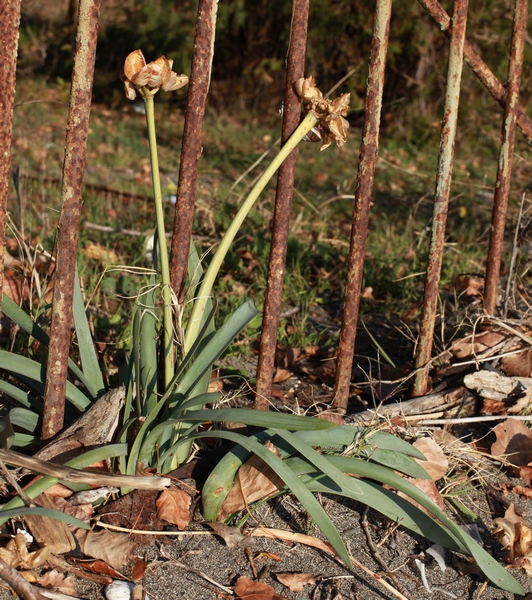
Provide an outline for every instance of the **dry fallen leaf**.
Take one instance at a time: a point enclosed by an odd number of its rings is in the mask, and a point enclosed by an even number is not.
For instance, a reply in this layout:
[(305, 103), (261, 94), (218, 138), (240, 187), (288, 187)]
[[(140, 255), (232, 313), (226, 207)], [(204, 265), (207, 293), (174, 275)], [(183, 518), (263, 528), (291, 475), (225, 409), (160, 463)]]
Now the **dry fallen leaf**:
[(292, 371), (285, 369), (281, 368), (277, 368), (274, 375), (273, 379), (273, 383), (281, 383), (291, 378), (293, 374)]
[(218, 535), (224, 540), (228, 548), (240, 547), (238, 548), (253, 547), (256, 545), (256, 541), (247, 536), (243, 535), (239, 529), (235, 527), (232, 527), (220, 522), (208, 522), (206, 523)]
[(493, 430), (496, 436), (496, 440), (491, 447), (491, 454), (495, 457), (503, 457), (510, 463), (516, 467), (515, 471), (520, 475), (526, 479), (530, 479), (532, 472), (530, 465), (532, 462), (532, 431), (523, 423), (515, 419), (508, 419), (496, 426)]
[(129, 559), (135, 547), (128, 534), (124, 533), (112, 532), (106, 530), (98, 531), (88, 531), (79, 529), (76, 534), (81, 550), (86, 556), (103, 560), (114, 569), (118, 570), (122, 569)]
[(190, 522), (190, 511), (191, 497), (185, 492), (177, 488), (170, 488), (163, 491), (156, 502), (157, 510), (157, 518), (164, 520), (177, 526), (180, 530), (184, 530)]
[(246, 577), (244, 576), (238, 578), (234, 590), (235, 595), (238, 600), (286, 600), (283, 596), (278, 595), (273, 588), (269, 585), (261, 582), (253, 581)]
[(529, 349), (514, 355), (504, 356), (501, 360), (502, 368), (506, 375), (516, 377), (532, 377), (532, 349)]
[(18, 533), (15, 537), (8, 542), (6, 546), (0, 549), (0, 558), (10, 566), (14, 568), (27, 569), (34, 569), (42, 565), (47, 561), (51, 554), (50, 548), (44, 547), (34, 552), (28, 552), (25, 537), (22, 533)]
[(83, 254), (85, 258), (109, 264), (117, 264), (120, 260), (116, 252), (103, 246), (100, 244), (92, 243), (88, 243), (83, 249)]
[(516, 515), (514, 506), (512, 503), (505, 513), (504, 517), (494, 519), (494, 523), (496, 527), (493, 532), (501, 544), (504, 549), (508, 550), (507, 562), (513, 565), (524, 569), (529, 577), (532, 577), (532, 530), (528, 522)]
[(315, 584), (315, 580), (313, 576), (308, 573), (299, 573), (287, 572), (285, 573), (276, 573), (275, 575), (279, 582), (288, 587), (290, 591), (295, 592), (302, 592), (305, 585), (310, 585)]
[[(232, 514), (241, 510), (251, 503), (264, 498), (280, 490), (284, 487), (284, 483), (275, 473), (272, 469), (257, 456), (253, 455), (247, 462), (242, 465), (238, 471), (234, 484), (221, 507), (218, 519), (223, 520)], [(269, 441), (265, 445), (266, 448), (278, 456), (280, 455)]]
[(254, 537), (268, 537), (294, 543), (306, 545), (323, 551), (333, 555), (337, 555), (337, 553), (329, 543), (315, 537), (304, 534), (271, 528), (258, 527), (253, 529), (251, 535)]
[(508, 338), (509, 334), (493, 331), (487, 331), (479, 334), (471, 335), (456, 341), (450, 348), (451, 353), (458, 359), (464, 359), (473, 355), (476, 355), (486, 350), (495, 346)]
[[(443, 510), (444, 506), (443, 499), (434, 482), (431, 480), (415, 478), (404, 478), (422, 491), (434, 502)], [(430, 514), (427, 510), (409, 496), (398, 490), (397, 494), (416, 506), (421, 510), (428, 514)]]
[(55, 588), (62, 593), (72, 596), (76, 596), (76, 592), (73, 577), (66, 577), (61, 573), (54, 569), (55, 570), (48, 571), (38, 579), (38, 584), (44, 588)]
[(425, 461), (415, 459), (419, 465), (423, 467), (431, 477), (433, 481), (437, 481), (445, 475), (449, 466), (448, 460), (444, 452), (437, 442), (429, 437), (424, 437), (417, 440), (413, 445), (418, 450), (424, 455), (427, 460)]

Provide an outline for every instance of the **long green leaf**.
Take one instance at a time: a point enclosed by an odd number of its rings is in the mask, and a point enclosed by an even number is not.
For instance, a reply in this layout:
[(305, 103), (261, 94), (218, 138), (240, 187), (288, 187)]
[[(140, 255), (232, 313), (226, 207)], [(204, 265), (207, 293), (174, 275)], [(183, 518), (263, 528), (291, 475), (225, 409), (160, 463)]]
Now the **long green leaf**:
[(23, 406), (29, 409), (33, 407), (33, 409), (39, 412), (42, 412), (42, 402), (40, 402), (36, 399), (28, 392), (26, 392), (20, 388), (4, 380), (0, 380), (0, 391), (9, 396), (18, 402)]
[(41, 416), (35, 412), (22, 407), (15, 407), (10, 410), (10, 419), (12, 424), (22, 428), (26, 431), (36, 434), (39, 431)]
[(336, 426), (332, 423), (323, 419), (317, 419), (313, 417), (309, 417), (283, 413), (277, 413), (269, 411), (260, 411), (252, 409), (238, 408), (230, 408), (226, 409), (214, 409), (186, 412), (186, 419), (192, 421), (237, 422), (252, 426), (263, 427), (274, 427), (285, 428), (289, 430), (304, 430), (313, 432), (318, 431), (329, 430), (336, 431)]
[(8, 519), (26, 515), (30, 515), (46, 517), (56, 519), (64, 522), (77, 528), (91, 529), (91, 525), (84, 522), (79, 519), (60, 511), (52, 509), (39, 507), (21, 507), (5, 511), (5, 509), (0, 510), (0, 519), (4, 522)]
[(80, 286), (78, 270), (76, 264), (74, 286), (73, 304), (72, 308), (77, 340), (83, 372), (90, 385), (89, 392), (92, 397), (98, 397), (104, 393), (105, 387), (98, 360), (91, 331), (86, 314)]
[(203, 433), (194, 434), (191, 438), (212, 437), (226, 439), (234, 442), (248, 449), (261, 458), (266, 464), (272, 468), (296, 497), (306, 510), (345, 564), (351, 568), (351, 562), (349, 554), (341, 537), (331, 520), (313, 494), (281, 459), (254, 439), (233, 432), (221, 431), (211, 431)]
[[(30, 359), (12, 353), (4, 350), (0, 350), (0, 368), (9, 372), (28, 377), (43, 384), (46, 378), (44, 366)], [(90, 400), (75, 386), (71, 383), (67, 381), (66, 397), (78, 410), (83, 411), (90, 405)]]
[[(47, 347), (49, 344), (49, 336), (32, 318), (9, 297), (3, 294), (3, 300), (2, 309), (5, 315), (13, 321), (24, 331), (33, 337)], [(92, 386), (90, 381), (73, 361), (69, 357), (68, 362), (68, 366), (70, 370), (79, 380), (87, 390), (92, 398), (96, 398), (96, 394), (91, 391)]]

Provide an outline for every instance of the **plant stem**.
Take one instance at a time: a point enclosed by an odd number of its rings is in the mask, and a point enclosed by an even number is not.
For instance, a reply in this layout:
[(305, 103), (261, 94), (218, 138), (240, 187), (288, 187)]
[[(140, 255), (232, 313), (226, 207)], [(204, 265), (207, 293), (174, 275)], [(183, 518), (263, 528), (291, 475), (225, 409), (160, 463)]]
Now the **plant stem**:
[(155, 126), (154, 105), (154, 99), (152, 95), (144, 95), (146, 113), (153, 189), (156, 213), (156, 225), (162, 287), (163, 307), (163, 341), (164, 363), (164, 375), (165, 389), (173, 378), (174, 368), (172, 298), (170, 283), (169, 261), (164, 222), (164, 208), (161, 190)]
[(217, 250), (212, 259), (206, 272), (196, 299), (194, 305), (185, 336), (185, 352), (189, 351), (198, 335), (204, 310), (222, 263), (232, 243), (244, 220), (262, 191), (279, 167), (301, 140), (317, 124), (317, 119), (312, 112), (309, 112), (264, 172), (238, 211), (223, 237)]

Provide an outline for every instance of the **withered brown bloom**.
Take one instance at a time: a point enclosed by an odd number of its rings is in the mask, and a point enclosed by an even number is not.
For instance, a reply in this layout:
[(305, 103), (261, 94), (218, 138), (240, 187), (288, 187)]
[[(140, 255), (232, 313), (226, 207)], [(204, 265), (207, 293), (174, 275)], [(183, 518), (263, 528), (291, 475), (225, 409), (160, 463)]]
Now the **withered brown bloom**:
[(318, 126), (322, 140), (322, 145), (320, 151), (324, 150), (334, 141), (339, 148), (345, 144), (349, 124), (345, 117), (349, 108), (350, 94), (346, 93), (331, 101), (323, 96), (322, 92), (316, 87), (314, 76), (308, 78), (301, 78), (294, 83), (294, 91), (302, 101), (304, 109), (313, 113), (318, 120)]
[(137, 49), (129, 54), (125, 61), (121, 78), (124, 83), (126, 96), (130, 100), (135, 100), (137, 91), (144, 97), (153, 96), (161, 88), (165, 91), (171, 91), (176, 90), (184, 86), (188, 83), (188, 76), (184, 75), (178, 75), (172, 71), (173, 61), (162, 56), (154, 61), (147, 63), (141, 50)]

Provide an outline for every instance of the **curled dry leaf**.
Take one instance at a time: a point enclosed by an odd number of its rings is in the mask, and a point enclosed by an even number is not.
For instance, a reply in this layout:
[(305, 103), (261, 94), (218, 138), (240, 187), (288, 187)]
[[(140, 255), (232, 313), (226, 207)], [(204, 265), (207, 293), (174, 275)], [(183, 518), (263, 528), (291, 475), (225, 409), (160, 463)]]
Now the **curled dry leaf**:
[(478, 334), (470, 335), (455, 342), (450, 349), (451, 353), (458, 359), (463, 359), (480, 353), (496, 346), (510, 337), (509, 334), (495, 331), (488, 331)]
[(437, 481), (445, 475), (449, 466), (448, 460), (443, 450), (434, 439), (427, 437), (417, 439), (413, 446), (424, 455), (427, 460), (425, 461), (415, 459), (419, 465), (423, 467), (431, 477), (433, 481)]
[(55, 588), (62, 593), (68, 595), (75, 596), (76, 592), (73, 577), (66, 577), (61, 573), (54, 569), (55, 570), (48, 571), (38, 579), (38, 584), (44, 588)]
[(491, 454), (496, 458), (504, 458), (513, 466), (516, 473), (529, 481), (532, 477), (532, 470), (530, 466), (532, 462), (532, 431), (523, 423), (515, 419), (508, 419), (498, 425), (493, 429), (496, 439), (491, 448)]
[(315, 579), (311, 574), (307, 573), (301, 573), (287, 572), (285, 573), (276, 573), (275, 575), (279, 582), (288, 587), (290, 591), (295, 592), (302, 592), (305, 585), (310, 585), (315, 584)]
[(239, 529), (219, 522), (207, 522), (206, 524), (219, 536), (224, 540), (228, 548), (233, 548), (237, 547), (241, 548), (252, 547), (256, 547), (256, 541), (247, 536), (243, 535)]
[(170, 488), (163, 491), (156, 502), (157, 510), (157, 518), (164, 520), (177, 526), (180, 530), (184, 530), (190, 522), (190, 511), (191, 497), (185, 492), (177, 488)]
[(267, 584), (252, 580), (244, 576), (238, 578), (234, 590), (235, 595), (238, 600), (285, 600), (285, 597), (279, 595), (275, 592), (274, 588)]
[(496, 527), (493, 532), (501, 544), (508, 552), (507, 562), (515, 566), (518, 566), (526, 571), (529, 577), (532, 577), (532, 529), (528, 522), (516, 515), (514, 506), (512, 503), (505, 513), (504, 517), (494, 519), (494, 523)]
[[(266, 497), (282, 489), (284, 484), (280, 477), (278, 477), (272, 469), (257, 456), (253, 455), (249, 460), (240, 467), (234, 484), (221, 507), (218, 519), (223, 520), (232, 514), (241, 510), (251, 503)], [(269, 441), (265, 445), (266, 448), (278, 456), (280, 455)]]
[(47, 561), (51, 554), (51, 549), (47, 546), (33, 552), (29, 552), (27, 548), (27, 544), (25, 536), (21, 533), (17, 533), (15, 537), (9, 541), (5, 547), (0, 549), (0, 558), (10, 566), (14, 568), (27, 569), (34, 569), (41, 566)]
[(106, 530), (96, 531), (77, 530), (76, 534), (81, 550), (86, 556), (103, 560), (114, 569), (119, 570), (123, 568), (130, 558), (135, 547), (128, 534), (115, 532), (111, 532)]

